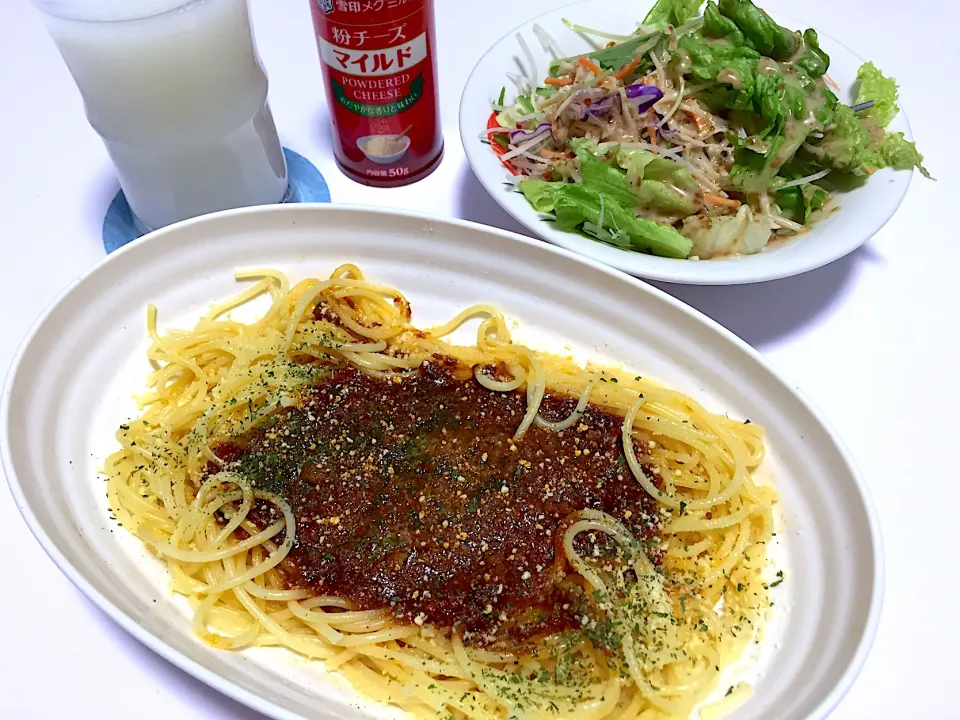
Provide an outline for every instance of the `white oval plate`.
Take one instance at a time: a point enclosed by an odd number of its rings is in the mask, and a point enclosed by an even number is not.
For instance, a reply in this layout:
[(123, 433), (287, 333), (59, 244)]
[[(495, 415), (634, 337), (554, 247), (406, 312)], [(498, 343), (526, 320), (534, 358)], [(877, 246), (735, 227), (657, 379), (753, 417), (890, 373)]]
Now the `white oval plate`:
[[(913, 173), (886, 169), (874, 173), (862, 187), (836, 196), (841, 208), (799, 237), (749, 256), (703, 261), (669, 259), (623, 250), (577, 234), (559, 231), (532, 208), (523, 196), (506, 183), (509, 174), (493, 151), (480, 138), (501, 88), (506, 85), (508, 101), (517, 94), (505, 73), (517, 71), (517, 59), (524, 56), (515, 35), (520, 34), (529, 47), (542, 74), (552, 57), (543, 49), (531, 29), (536, 22), (556, 40), (561, 51), (571, 55), (595, 49), (580, 35), (562, 24), (563, 19), (615, 33), (630, 33), (645, 15), (649, 4), (609, 0), (586, 0), (543, 14), (517, 27), (494, 44), (481, 58), (469, 77), (462, 93), (459, 115), (460, 135), (469, 163), (481, 184), (504, 210), (538, 237), (637, 276), (676, 283), (715, 285), (752, 283), (791, 276), (828, 264), (860, 247), (888, 222), (904, 199)], [(819, 33), (821, 45), (831, 58), (829, 76), (843, 89), (837, 92), (842, 102), (850, 102), (858, 68), (865, 61), (825, 33)], [(902, 111), (888, 127), (913, 139), (906, 116)], [(790, 29), (804, 29), (812, 25), (779, 14), (776, 19)]]
[(750, 348), (712, 321), (664, 293), (595, 262), (531, 239), (461, 221), (432, 219), (410, 214), (335, 206), (292, 205), (228, 211), (163, 229), (114, 253), (70, 288), (39, 322), (20, 351), (5, 386), (1, 411), (0, 455), (18, 508), (47, 553), (79, 588), (128, 631), (175, 664), (236, 699), (277, 718), (396, 716), (385, 708), (369, 704), (319, 667), (280, 648), (230, 652), (213, 649), (193, 636), (183, 598), (170, 596), (167, 572), (136, 540), (110, 521), (98, 467), (114, 446), (116, 425), (137, 415), (132, 399), (147, 376), (145, 306), (156, 302), (161, 327), (191, 326), (212, 302), (236, 292), (233, 270), (242, 267), (278, 267), (296, 279), (327, 274), (342, 261), (356, 261), (369, 276), (399, 288), (412, 302), (415, 323), (422, 327), (449, 318), (471, 303), (489, 300), (519, 322), (518, 339), (539, 348), (562, 353), (567, 343), (578, 356), (613, 360), (696, 396), (708, 407), (762, 423), (769, 431), (769, 454), (762, 471), (777, 478), (783, 513), (774, 552), (787, 577), (774, 593), (777, 613), (755, 654), (733, 672), (756, 683), (756, 694), (732, 716), (741, 720), (775, 716), (781, 720), (824, 717), (850, 687), (867, 654), (879, 618), (882, 583), (880, 539), (874, 512), (849, 456), (819, 415)]

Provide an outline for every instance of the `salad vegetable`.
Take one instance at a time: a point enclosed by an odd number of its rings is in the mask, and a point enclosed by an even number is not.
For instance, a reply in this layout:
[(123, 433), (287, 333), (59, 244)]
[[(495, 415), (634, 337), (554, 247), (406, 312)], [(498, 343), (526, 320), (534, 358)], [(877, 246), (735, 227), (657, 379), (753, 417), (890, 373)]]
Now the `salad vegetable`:
[(566, 231), (579, 232), (617, 247), (673, 258), (706, 258), (759, 252), (773, 239), (797, 235), (837, 206), (828, 189), (862, 181), (879, 168), (916, 169), (929, 178), (915, 144), (885, 128), (899, 112), (896, 83), (868, 62), (859, 69), (857, 101), (851, 106), (842, 104), (827, 73), (831, 62), (814, 29), (798, 32), (783, 27), (750, 0), (707, 0), (685, 0), (658, 0), (639, 28), (621, 35), (568, 24), (575, 31), (599, 38), (600, 50), (562, 58), (555, 41), (540, 27), (533, 28), (542, 46), (553, 55), (546, 78), (532, 77), (534, 62), (526, 44), (527, 76), (509, 75), (519, 89), (514, 102), (506, 104), (506, 89), (502, 90), (483, 136), (513, 175), (518, 189), (535, 209)]

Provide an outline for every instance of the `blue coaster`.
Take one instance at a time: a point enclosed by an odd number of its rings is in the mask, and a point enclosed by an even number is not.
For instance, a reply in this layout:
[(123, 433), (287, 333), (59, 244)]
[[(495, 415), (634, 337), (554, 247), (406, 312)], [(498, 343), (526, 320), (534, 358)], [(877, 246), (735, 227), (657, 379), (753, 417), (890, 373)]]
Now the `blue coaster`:
[[(283, 148), (288, 172), (289, 185), (287, 198), (282, 202), (291, 203), (316, 202), (321, 203), (330, 202), (330, 192), (324, 178), (318, 169), (306, 158), (287, 148)], [(105, 215), (102, 228), (102, 237), (104, 248), (108, 254), (145, 234), (135, 226), (132, 212), (121, 190), (113, 199)]]

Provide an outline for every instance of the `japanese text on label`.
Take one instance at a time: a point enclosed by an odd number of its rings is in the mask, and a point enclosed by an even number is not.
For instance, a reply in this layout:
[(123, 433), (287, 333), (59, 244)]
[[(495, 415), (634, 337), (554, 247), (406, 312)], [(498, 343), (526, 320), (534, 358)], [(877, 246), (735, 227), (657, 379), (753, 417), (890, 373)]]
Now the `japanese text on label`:
[(371, 77), (394, 74), (406, 70), (427, 58), (427, 47), (426, 34), (422, 33), (410, 41), (383, 49), (348, 48), (333, 44), (323, 38), (319, 38), (320, 53), (323, 62), (332, 68), (349, 75)]

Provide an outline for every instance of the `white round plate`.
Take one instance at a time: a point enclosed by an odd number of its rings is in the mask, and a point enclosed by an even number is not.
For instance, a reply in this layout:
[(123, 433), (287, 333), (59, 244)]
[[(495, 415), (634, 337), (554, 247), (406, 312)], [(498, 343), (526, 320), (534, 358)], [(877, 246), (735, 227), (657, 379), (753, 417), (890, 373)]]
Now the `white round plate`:
[[(595, 50), (584, 37), (562, 24), (562, 19), (609, 32), (625, 34), (634, 30), (652, 3), (633, 3), (620, 0), (586, 0), (545, 13), (517, 27), (494, 44), (481, 58), (469, 77), (462, 93), (459, 115), (460, 135), (469, 163), (480, 182), (502, 208), (538, 237), (637, 276), (669, 282), (711, 285), (752, 283), (791, 276), (825, 265), (859, 248), (888, 222), (901, 203), (910, 184), (912, 172), (885, 169), (874, 173), (863, 186), (836, 196), (841, 208), (799, 237), (753, 255), (704, 261), (663, 258), (616, 248), (576, 233), (562, 232), (543, 219), (507, 181), (509, 173), (489, 146), (480, 140), (491, 112), (491, 104), (506, 85), (508, 103), (517, 93), (505, 73), (517, 71), (517, 61), (525, 62), (516, 35), (521, 34), (534, 56), (539, 73), (545, 73), (551, 57), (543, 48), (531, 29), (537, 23), (556, 40), (562, 52), (569, 55)], [(858, 68), (865, 61), (843, 45), (821, 32), (820, 43), (831, 59), (829, 75), (842, 88), (837, 93), (841, 101), (849, 104)], [(901, 111), (888, 128), (900, 132), (913, 139), (905, 114)], [(778, 14), (776, 20), (791, 29), (805, 29), (812, 25)]]
[(614, 361), (698, 397), (707, 407), (764, 424), (769, 434), (769, 452), (762, 475), (776, 478), (783, 511), (773, 553), (786, 578), (774, 591), (775, 612), (762, 643), (722, 681), (721, 693), (738, 677), (755, 683), (756, 694), (731, 717), (741, 720), (775, 717), (782, 720), (825, 717), (852, 684), (868, 652), (880, 613), (882, 570), (879, 530), (864, 486), (839, 440), (806, 401), (751, 348), (715, 323), (666, 294), (593, 261), (537, 241), (474, 224), (395, 212), (334, 206), (291, 205), (246, 209), (215, 214), (158, 231), (115, 252), (70, 288), (42, 318), (21, 349), (5, 385), (0, 412), (0, 454), (16, 503), (34, 534), (63, 572), (89, 597), (134, 636), (183, 669), (238, 700), (277, 718), (390, 717), (398, 713), (366, 702), (319, 666), (278, 647), (231, 652), (213, 649), (193, 636), (184, 599), (171, 595), (165, 568), (133, 537), (110, 521), (98, 467), (113, 448), (117, 425), (137, 415), (131, 395), (141, 391), (147, 372), (145, 306), (156, 303), (161, 327), (190, 327), (211, 303), (237, 291), (234, 269), (267, 266), (287, 271), (293, 279), (327, 275), (341, 262), (356, 261), (370, 277), (399, 288), (412, 302), (415, 323), (422, 327), (448, 319), (469, 304), (489, 300), (518, 322), (517, 339), (541, 349), (564, 353), (567, 343), (578, 357)]

